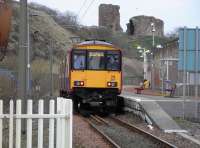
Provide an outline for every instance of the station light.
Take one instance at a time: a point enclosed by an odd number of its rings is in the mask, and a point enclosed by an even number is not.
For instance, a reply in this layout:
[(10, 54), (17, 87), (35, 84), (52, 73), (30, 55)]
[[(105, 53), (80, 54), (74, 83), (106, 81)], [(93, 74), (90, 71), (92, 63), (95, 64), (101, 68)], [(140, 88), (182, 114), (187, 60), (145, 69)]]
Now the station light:
[(142, 49), (141, 46), (137, 46), (137, 49)]
[(146, 50), (145, 53), (149, 53), (150, 51), (151, 50)]
[(163, 45), (157, 45), (156, 48), (160, 48), (159, 49), (164, 47), (161, 46)]

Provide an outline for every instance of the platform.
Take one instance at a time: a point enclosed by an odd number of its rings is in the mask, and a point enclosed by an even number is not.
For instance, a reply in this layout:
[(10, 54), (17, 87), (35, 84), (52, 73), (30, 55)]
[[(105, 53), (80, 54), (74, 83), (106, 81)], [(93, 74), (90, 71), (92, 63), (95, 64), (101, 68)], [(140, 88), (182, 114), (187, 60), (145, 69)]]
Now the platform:
[(124, 94), (128, 95), (139, 101), (144, 102), (150, 102), (154, 101), (160, 105), (160, 107), (172, 117), (183, 117), (183, 114), (186, 118), (191, 119), (196, 121), (200, 121), (200, 99), (190, 98), (182, 99), (184, 98), (178, 97), (166, 97), (160, 96), (146, 95), (140, 94), (142, 95), (138, 95), (133, 92), (128, 91), (130, 92), (123, 91), (123, 95)]
[(154, 123), (156, 125), (162, 130), (165, 132), (186, 132), (186, 131), (181, 129), (177, 124), (159, 104), (157, 101), (175, 101), (181, 102), (182, 100), (181, 98), (171, 99), (172, 100), (168, 99), (166, 100), (165, 97), (157, 96), (151, 96), (139, 95), (132, 93), (126, 92), (124, 92), (120, 95), (122, 96), (126, 99), (125, 102), (126, 105), (126, 101), (135, 101), (139, 103), (142, 106), (146, 113), (149, 117)]

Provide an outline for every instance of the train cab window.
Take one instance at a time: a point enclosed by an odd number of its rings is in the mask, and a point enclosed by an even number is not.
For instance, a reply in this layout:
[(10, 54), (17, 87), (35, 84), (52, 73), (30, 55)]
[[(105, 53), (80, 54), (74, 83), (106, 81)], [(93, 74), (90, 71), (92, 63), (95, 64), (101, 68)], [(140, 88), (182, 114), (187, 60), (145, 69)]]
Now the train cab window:
[(105, 57), (104, 52), (94, 51), (90, 51), (92, 52), (88, 52), (88, 69), (91, 70), (104, 70), (105, 68)]
[(74, 52), (73, 53), (73, 69), (77, 70), (81, 70), (86, 69), (86, 61), (85, 63), (86, 59), (86, 52), (82, 51), (76, 51)]
[(120, 70), (121, 65), (120, 64), (120, 53), (116, 51), (108, 51), (107, 54), (107, 62), (106, 60), (107, 66), (106, 64), (107, 70), (114, 70), (115, 71)]

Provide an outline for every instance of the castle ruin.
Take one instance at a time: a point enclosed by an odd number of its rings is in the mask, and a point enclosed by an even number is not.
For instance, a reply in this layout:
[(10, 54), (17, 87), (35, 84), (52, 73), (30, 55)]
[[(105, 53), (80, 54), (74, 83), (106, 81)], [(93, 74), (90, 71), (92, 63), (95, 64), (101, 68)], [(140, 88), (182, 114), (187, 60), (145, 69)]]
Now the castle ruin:
[(112, 30), (114, 32), (118, 31), (122, 31), (122, 29), (120, 25), (120, 15), (119, 11), (120, 7), (118, 5), (106, 4), (101, 4), (99, 7), (99, 27), (105, 27)]
[(128, 24), (127, 25), (127, 32), (129, 35), (138, 36), (151, 36), (152, 34), (152, 28), (151, 23), (154, 23), (155, 29), (155, 33), (154, 31), (155, 36), (162, 37), (164, 36), (164, 22), (161, 20), (151, 16), (147, 16), (141, 15), (142, 16), (137, 16), (133, 17), (130, 19)]

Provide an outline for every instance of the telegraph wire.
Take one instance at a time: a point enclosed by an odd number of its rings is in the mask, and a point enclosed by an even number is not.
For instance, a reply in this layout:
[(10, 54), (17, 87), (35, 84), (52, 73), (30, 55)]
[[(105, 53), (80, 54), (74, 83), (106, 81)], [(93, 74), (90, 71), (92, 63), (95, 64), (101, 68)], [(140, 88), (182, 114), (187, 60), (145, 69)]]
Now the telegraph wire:
[(91, 2), (83, 14), (81, 18), (82, 20), (84, 17), (87, 13), (90, 8), (95, 1), (96, 0), (92, 0)]
[(84, 7), (87, 2), (87, 0), (84, 0), (84, 1), (77, 14), (78, 14), (78, 17), (80, 13)]

